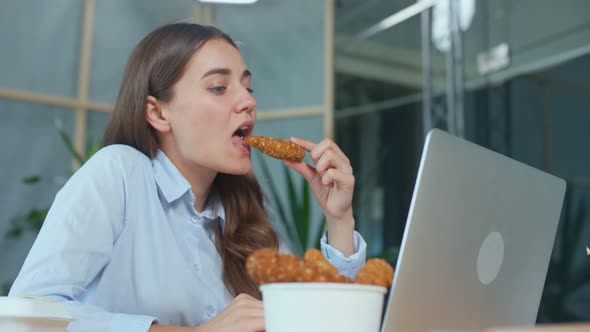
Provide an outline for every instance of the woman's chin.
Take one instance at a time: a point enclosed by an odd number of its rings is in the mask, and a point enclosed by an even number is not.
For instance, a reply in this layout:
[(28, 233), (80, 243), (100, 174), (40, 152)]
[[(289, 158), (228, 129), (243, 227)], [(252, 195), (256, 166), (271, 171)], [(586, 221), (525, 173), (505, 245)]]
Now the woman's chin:
[(252, 167), (250, 160), (246, 162), (243, 161), (228, 169), (226, 169), (222, 172), (225, 173), (235, 175), (245, 175), (249, 173), (251, 171)]

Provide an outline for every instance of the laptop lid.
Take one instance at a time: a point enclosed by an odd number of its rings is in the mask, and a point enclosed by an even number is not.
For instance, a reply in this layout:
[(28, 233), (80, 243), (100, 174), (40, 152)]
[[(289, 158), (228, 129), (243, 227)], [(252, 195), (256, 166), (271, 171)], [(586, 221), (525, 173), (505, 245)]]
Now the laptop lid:
[(565, 193), (566, 181), (434, 128), (427, 136), (401, 245), (400, 253), (382, 327), (382, 332), (417, 332), (437, 330), (469, 330), (501, 325), (532, 325), (535, 321)]

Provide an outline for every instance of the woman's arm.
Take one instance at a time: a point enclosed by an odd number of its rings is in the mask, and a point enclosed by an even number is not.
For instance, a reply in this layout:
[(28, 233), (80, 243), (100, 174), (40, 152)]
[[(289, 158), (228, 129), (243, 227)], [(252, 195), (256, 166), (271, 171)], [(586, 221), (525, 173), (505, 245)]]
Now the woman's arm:
[(360, 268), (364, 265), (366, 258), (366, 243), (355, 230), (355, 221), (353, 215), (352, 202), (355, 180), (349, 160), (339, 147), (330, 139), (324, 139), (318, 144), (299, 138), (291, 138), (291, 141), (307, 150), (315, 167), (303, 162), (285, 161), (285, 164), (299, 173), (308, 181), (315, 197), (322, 209), (326, 218), (326, 232), (321, 241), (322, 254), (344, 275), (354, 277)]
[(366, 262), (366, 243), (362, 236), (358, 232), (354, 231), (353, 238), (353, 244), (354, 250), (352, 255), (346, 256), (336, 248), (329, 244), (327, 238), (330, 234), (324, 234), (320, 241), (320, 244), (322, 253), (331, 264), (338, 269), (341, 274), (353, 279)]
[(311, 166), (304, 162), (285, 161), (285, 164), (293, 169), (304, 177), (310, 185), (315, 198), (324, 212), (326, 219), (326, 227), (328, 231), (328, 243), (337, 249), (347, 257), (354, 253), (354, 240), (353, 236), (355, 224), (352, 209), (352, 202), (355, 180), (349, 160), (337, 145), (331, 139), (324, 139), (318, 144), (299, 138), (291, 138), (291, 141), (307, 150), (315, 167)]
[(110, 152), (103, 149), (92, 158), (70, 179), (57, 195), (41, 230), (36, 239), (10, 292), (10, 296), (27, 295), (46, 296), (64, 301), (70, 314), (75, 320), (68, 326), (68, 331), (113, 331), (146, 332), (156, 317), (110, 313), (99, 307), (78, 302), (86, 295), (89, 285), (100, 273), (111, 257), (114, 245), (123, 226), (125, 206), (125, 188), (121, 166)]

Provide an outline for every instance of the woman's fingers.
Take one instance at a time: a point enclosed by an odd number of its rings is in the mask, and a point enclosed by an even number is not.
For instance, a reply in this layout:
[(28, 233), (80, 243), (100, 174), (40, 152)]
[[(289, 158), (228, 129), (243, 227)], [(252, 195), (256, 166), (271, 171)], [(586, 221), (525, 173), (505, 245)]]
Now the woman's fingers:
[(240, 294), (217, 316), (205, 324), (203, 326), (203, 331), (216, 331), (239, 332), (260, 332), (265, 330), (264, 311), (263, 302), (247, 294)]
[(247, 294), (239, 294), (234, 300), (234, 305), (237, 312), (235, 318), (239, 328), (245, 331), (265, 331), (264, 311), (263, 302)]
[(253, 318), (243, 321), (239, 327), (241, 331), (264, 332), (266, 328), (265, 325), (264, 317), (260, 317), (258, 318)]
[(327, 138), (317, 144), (307, 140), (295, 137), (291, 137), (291, 141), (294, 143), (299, 145), (309, 152), (311, 158), (318, 171), (322, 171), (326, 168), (320, 167), (319, 160), (327, 154), (329, 154), (330, 159), (334, 160), (332, 166), (340, 168), (346, 172), (348, 167), (352, 171), (349, 160), (339, 147), (331, 140)]
[[(299, 145), (309, 152), (315, 168), (304, 162), (298, 162), (286, 161), (285, 164), (290, 167), (303, 176), (309, 182), (314, 195), (324, 211), (328, 224), (332, 224), (340, 222), (349, 224), (354, 223), (351, 207), (353, 190), (355, 181), (350, 161), (338, 146), (331, 139), (325, 139), (317, 144), (303, 139), (291, 137), (291, 141)], [(335, 241), (341, 244), (340, 247), (350, 247), (347, 240), (342, 241)], [(346, 248), (346, 252), (351, 251)]]
[(342, 189), (349, 188), (353, 188), (355, 179), (353, 175), (348, 173), (344, 173), (339, 171), (335, 169), (328, 169), (324, 174), (321, 179), (322, 180), (322, 184), (327, 186), (333, 184), (335, 184), (337, 188)]
[(315, 148), (317, 144), (307, 140), (301, 138), (295, 137), (291, 137), (290, 141), (302, 147), (307, 151), (310, 152)]
[(347, 160), (342, 159), (342, 158), (339, 154), (332, 150), (326, 150), (316, 162), (316, 169), (319, 174), (323, 175), (328, 169), (335, 168), (345, 173), (352, 173), (352, 169), (350, 165)]
[[(321, 182), (324, 185), (330, 185), (334, 180), (338, 181), (340, 180), (345, 181), (349, 178), (338, 175), (339, 173), (352, 175), (353, 171), (351, 166), (349, 160), (335, 143), (329, 139), (324, 139), (318, 144), (300, 138), (292, 137), (291, 141), (301, 146), (309, 152), (315, 167), (313, 167), (304, 162), (285, 161), (285, 164), (303, 176), (311, 184), (315, 181)], [(346, 185), (346, 182), (341, 183)]]
[(264, 317), (264, 313), (263, 308), (241, 308), (239, 313), (239, 317), (241, 320), (248, 319), (262, 318)]
[(311, 183), (314, 177), (317, 173), (316, 169), (313, 167), (304, 162), (300, 162), (285, 160), (284, 162), (287, 166), (291, 168), (304, 177), (307, 181)]
[(312, 151), (310, 151), (310, 155), (314, 163), (327, 151), (332, 151), (341, 159), (345, 161), (349, 164), (350, 162), (349, 160), (339, 147), (331, 139), (325, 138), (319, 143), (314, 147)]
[(232, 301), (235, 306), (242, 308), (256, 308), (260, 309), (263, 308), (263, 302), (255, 298), (250, 295), (243, 293), (241, 294), (240, 294)]
[(291, 137), (291, 142), (299, 145), (309, 152), (311, 157), (314, 162), (327, 150), (332, 150), (337, 153), (340, 157), (348, 162), (348, 159), (338, 146), (330, 139), (326, 138), (319, 143), (314, 143), (310, 141), (301, 138), (295, 137)]

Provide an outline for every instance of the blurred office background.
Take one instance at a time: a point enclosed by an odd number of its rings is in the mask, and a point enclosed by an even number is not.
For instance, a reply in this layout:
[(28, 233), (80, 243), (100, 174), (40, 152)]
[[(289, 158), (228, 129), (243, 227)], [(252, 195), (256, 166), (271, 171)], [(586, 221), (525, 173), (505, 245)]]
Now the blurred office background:
[[(141, 38), (158, 25), (179, 20), (217, 25), (235, 38), (253, 75), (253, 86), (258, 103), (257, 134), (282, 137), (298, 136), (317, 141), (331, 136), (351, 159), (357, 181), (355, 209), (358, 229), (368, 241), (370, 256), (385, 256), (395, 264), (395, 251), (400, 245), (425, 134), (432, 127), (440, 128), (567, 180), (568, 190), (538, 318), (539, 322), (590, 320), (590, 261), (584, 248), (590, 245), (588, 214), (590, 189), (590, 156), (585, 149), (590, 141), (590, 2), (586, 0), (463, 0), (443, 1), (381, 0), (261, 0), (249, 5), (212, 4), (193, 0), (96, 0), (10, 1), (0, 2), (0, 111), (0, 137), (5, 146), (0, 154), (2, 190), (0, 194), (0, 282), (7, 288), (16, 275), (36, 235), (35, 227), (54, 196), (78, 165), (60, 135), (60, 125), (82, 157), (99, 141), (115, 100), (128, 54)], [(265, 159), (272, 176), (263, 173), (259, 159), (255, 158), (254, 170), (274, 204), (287, 204), (286, 176), (279, 161)], [(319, 224), (320, 214), (317, 205), (312, 205), (312, 223)], [(272, 187), (277, 189), (279, 202), (270, 192)]]

